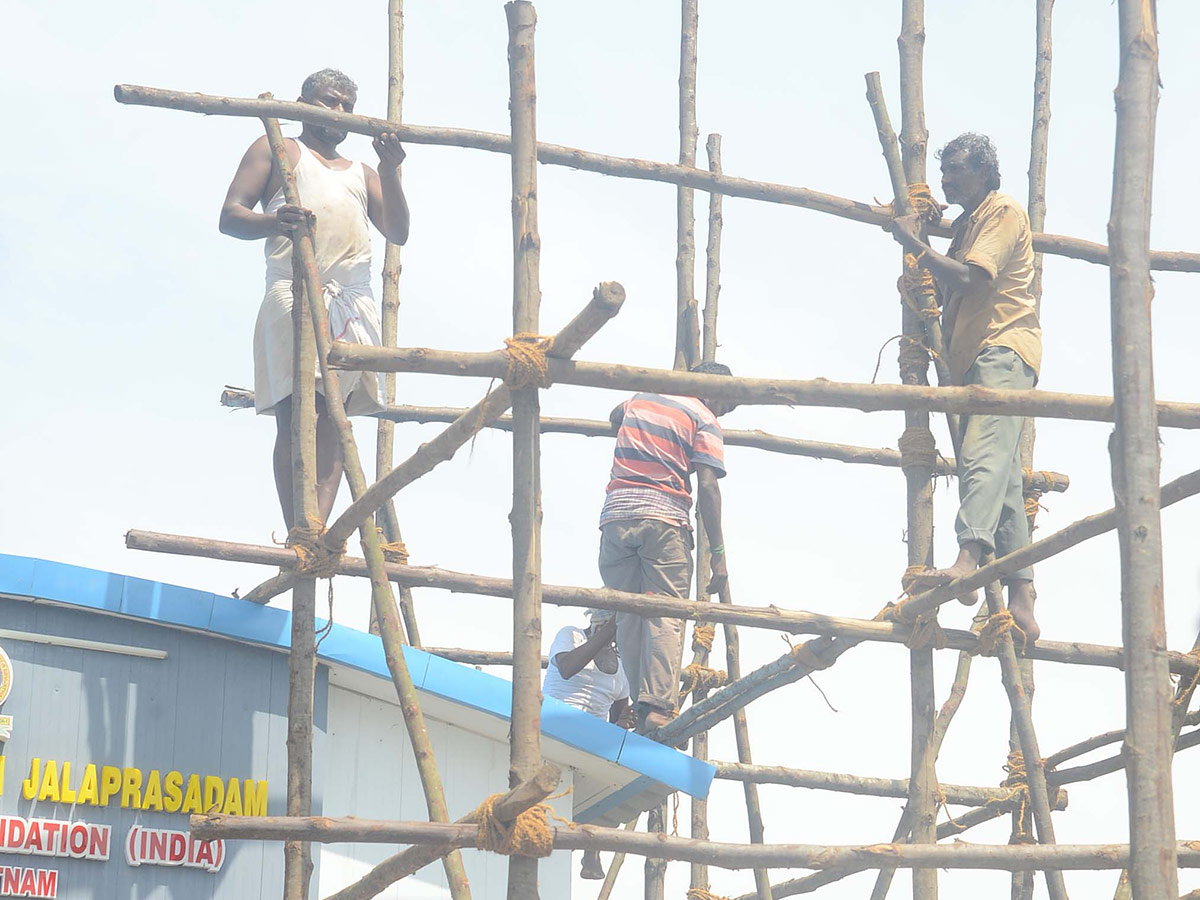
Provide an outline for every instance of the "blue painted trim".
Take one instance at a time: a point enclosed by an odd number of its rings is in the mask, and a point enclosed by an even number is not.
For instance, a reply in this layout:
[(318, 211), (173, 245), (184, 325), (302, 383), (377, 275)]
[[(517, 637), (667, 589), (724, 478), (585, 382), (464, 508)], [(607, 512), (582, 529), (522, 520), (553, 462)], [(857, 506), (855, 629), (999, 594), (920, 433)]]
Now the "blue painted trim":
[[(44, 560), (0, 554), (0, 593), (48, 600), (67, 605), (115, 613), (146, 621), (209, 632), (215, 636), (286, 650), (290, 642), (291, 612), (232, 597)], [(550, 738), (638, 773), (633, 785), (642, 783), (636, 794), (655, 783), (704, 799), (715, 774), (715, 767), (606, 722), (549, 697), (543, 702), (543, 733)], [(511, 682), (408, 646), (403, 653), (416, 687), (460, 705), (507, 720), (511, 717)], [(374, 636), (336, 623), (321, 644), (319, 660), (344, 665), (390, 680), (381, 642)], [(629, 790), (631, 784), (612, 796)]]

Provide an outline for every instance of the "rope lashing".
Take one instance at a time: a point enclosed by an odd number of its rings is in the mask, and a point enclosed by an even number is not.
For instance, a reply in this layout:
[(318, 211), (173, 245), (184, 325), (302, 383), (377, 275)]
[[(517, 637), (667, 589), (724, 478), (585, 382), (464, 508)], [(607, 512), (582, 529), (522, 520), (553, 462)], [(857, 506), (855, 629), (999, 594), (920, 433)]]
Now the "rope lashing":
[[(889, 603), (874, 617), (874, 621), (889, 621), (898, 624), (911, 626), (910, 632), (904, 642), (909, 649), (916, 650), (929, 648), (944, 649), (947, 645), (947, 638), (937, 619), (937, 608), (920, 614), (910, 621), (904, 610), (904, 602), (899, 603)], [(901, 580), (907, 595), (914, 576), (927, 570), (925, 566), (909, 566)]]
[(715, 637), (715, 625), (712, 623), (701, 623), (697, 622), (693, 627), (692, 642), (692, 649), (696, 652), (712, 650)]
[(548, 368), (547, 351), (552, 347), (554, 338), (532, 333), (519, 333), (505, 339), (505, 352), (509, 359), (508, 368), (504, 379), (509, 388), (513, 390), (549, 387), (551, 382)]
[(1013, 640), (1014, 648), (1019, 656), (1023, 654), (1026, 647), (1027, 637), (1025, 633), (1016, 623), (1011, 613), (1007, 610), (1001, 610), (988, 618), (980, 632), (976, 654), (986, 656), (996, 656), (999, 645), (1005, 634), (1014, 633)]
[(727, 673), (723, 670), (718, 670), (693, 663), (683, 668), (681, 672), (682, 685), (680, 691), (680, 701), (690, 693), (706, 692), (714, 688), (723, 686), (728, 680)]
[(810, 640), (796, 645), (791, 649), (790, 654), (798, 663), (814, 671), (826, 669), (833, 665), (834, 661), (821, 659), (809, 645), (814, 642)]
[(297, 557), (296, 574), (312, 578), (332, 578), (336, 573), (341, 560), (345, 553), (345, 542), (335, 551), (326, 547), (322, 539), (325, 533), (324, 524), (319, 519), (311, 518), (304, 525), (298, 524), (290, 529), (284, 546), (293, 551)]
[(409, 560), (409, 554), (403, 541), (398, 540), (393, 542), (386, 541), (384, 529), (376, 527), (377, 533), (379, 534), (381, 541), (380, 547), (384, 557), (385, 562), (398, 564), (407, 565)]
[(709, 890), (700, 888), (689, 888), (686, 893), (686, 900), (731, 900), (728, 897), (710, 892)]
[(553, 850), (553, 833), (548, 823), (547, 815), (552, 810), (545, 802), (533, 806), (521, 813), (510, 823), (504, 823), (495, 814), (494, 805), (506, 795), (498, 793), (487, 797), (472, 814), (478, 825), (476, 840), (476, 848), (505, 855), (541, 858), (549, 856)]
[(898, 447), (901, 458), (900, 465), (902, 469), (924, 467), (935, 468), (937, 451), (934, 435), (927, 427), (911, 426), (904, 429), (898, 440)]
[(1024, 843), (1035, 842), (1031, 835), (1025, 830), (1026, 810), (1030, 799), (1027, 770), (1021, 750), (1013, 750), (1009, 754), (1003, 768), (1007, 775), (1001, 783), (1002, 787), (1012, 788), (1012, 792), (1000, 802), (1007, 803), (1016, 802), (1016, 827), (1009, 843)]
[(1046, 471), (1035, 471), (1030, 468), (1023, 468), (1024, 498), (1024, 509), (1031, 531), (1036, 528), (1035, 521), (1038, 511), (1046, 509), (1039, 503), (1044, 493), (1053, 491), (1058, 482), (1054, 474)]

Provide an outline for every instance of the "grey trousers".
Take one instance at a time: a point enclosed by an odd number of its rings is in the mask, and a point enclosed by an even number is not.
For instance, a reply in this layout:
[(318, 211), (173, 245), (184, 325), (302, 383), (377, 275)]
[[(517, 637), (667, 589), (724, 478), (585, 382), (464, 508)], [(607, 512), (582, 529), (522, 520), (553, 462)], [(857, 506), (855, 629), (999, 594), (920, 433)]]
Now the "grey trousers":
[[(625, 592), (659, 594), (686, 599), (690, 589), (693, 566), (693, 538), (689, 529), (654, 519), (630, 519), (611, 522), (602, 527), (599, 560), (600, 573), (606, 587)], [(669, 712), (677, 709), (686, 620), (660, 617), (645, 617), (623, 612), (617, 614), (617, 645), (630, 686), (631, 701)]]
[[(977, 542), (1000, 558), (1029, 544), (1030, 538), (1023, 497), (1023, 477), (1019, 447), (1023, 418), (982, 414), (963, 417), (961, 450), (958, 466), (960, 506), (955, 525), (958, 543)], [(1004, 347), (988, 347), (981, 352), (965, 376), (964, 384), (1006, 389), (1032, 389), (1037, 376), (1015, 351)], [(1027, 567), (1004, 578), (1003, 583), (1033, 580), (1033, 568)]]

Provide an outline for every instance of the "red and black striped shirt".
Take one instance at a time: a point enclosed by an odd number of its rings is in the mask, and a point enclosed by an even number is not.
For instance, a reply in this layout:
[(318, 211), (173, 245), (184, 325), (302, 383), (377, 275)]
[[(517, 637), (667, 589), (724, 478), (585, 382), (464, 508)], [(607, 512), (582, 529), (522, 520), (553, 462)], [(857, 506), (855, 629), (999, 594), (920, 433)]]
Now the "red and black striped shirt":
[(655, 518), (686, 526), (691, 505), (690, 475), (698, 465), (710, 466), (720, 478), (725, 475), (723, 434), (715, 416), (699, 399), (688, 397), (642, 393), (626, 401), (618, 434), (606, 501), (601, 517), (601, 525), (614, 520), (636, 518)]

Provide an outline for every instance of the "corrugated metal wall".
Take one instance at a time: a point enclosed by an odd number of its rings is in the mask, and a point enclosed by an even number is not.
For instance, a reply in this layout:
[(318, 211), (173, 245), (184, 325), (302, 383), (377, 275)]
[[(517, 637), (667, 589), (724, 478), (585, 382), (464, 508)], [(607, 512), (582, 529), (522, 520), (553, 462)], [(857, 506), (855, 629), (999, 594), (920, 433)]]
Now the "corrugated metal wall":
[[(1, 748), (6, 759), (0, 814), (111, 824), (113, 842), (107, 862), (0, 853), (0, 866), (29, 866), (59, 870), (58, 897), (67, 900), (182, 900), (278, 898), (282, 883), (282, 845), (253, 842), (231, 842), (221, 871), (128, 865), (124, 857), (123, 841), (131, 826), (187, 831), (186, 815), (118, 808), (115, 797), (108, 807), (74, 806), (25, 800), (20, 789), (33, 757), (70, 762), (76, 786), (87, 763), (231, 777), (269, 780), (268, 812), (283, 815), (286, 772), (287, 661), (283, 655), (232, 642), (80, 611), (0, 598), (0, 628), (164, 650), (166, 659), (149, 659), (7, 639), (0, 640), (14, 664), (14, 688), (1, 712), (14, 717), (13, 737)], [(326, 669), (320, 667), (316, 694), (315, 808), (320, 811), (320, 788), (325, 772)]]

